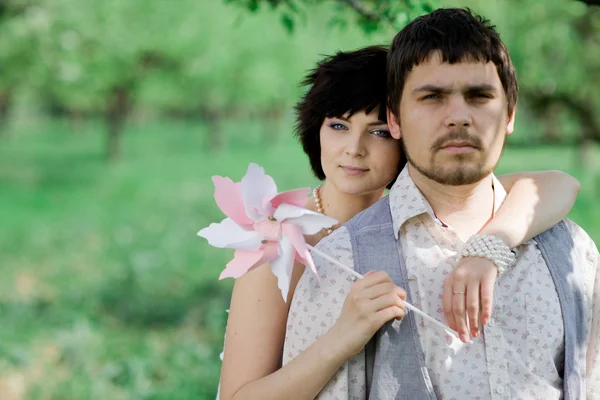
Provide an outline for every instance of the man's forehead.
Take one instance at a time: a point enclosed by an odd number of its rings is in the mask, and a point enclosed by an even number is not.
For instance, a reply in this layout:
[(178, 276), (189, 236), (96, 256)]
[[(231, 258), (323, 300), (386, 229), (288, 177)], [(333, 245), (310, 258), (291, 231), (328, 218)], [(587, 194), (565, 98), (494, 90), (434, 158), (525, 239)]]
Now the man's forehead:
[(408, 75), (405, 84), (409, 86), (421, 85), (425, 83), (429, 84), (448, 85), (499, 84), (500, 80), (495, 64), (491, 62), (484, 62), (471, 59), (467, 59), (463, 61), (451, 64), (442, 60), (441, 56), (435, 54), (430, 56), (422, 62), (414, 66)]

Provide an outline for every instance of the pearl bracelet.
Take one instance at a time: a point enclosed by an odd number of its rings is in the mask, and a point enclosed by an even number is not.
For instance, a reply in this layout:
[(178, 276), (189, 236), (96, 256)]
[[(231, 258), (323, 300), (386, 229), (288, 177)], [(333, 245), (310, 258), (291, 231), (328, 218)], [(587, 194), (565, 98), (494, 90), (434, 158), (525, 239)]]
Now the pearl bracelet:
[(480, 257), (485, 258), (493, 262), (497, 268), (498, 272), (498, 275), (502, 275), (508, 268), (515, 264), (516, 260), (516, 256), (506, 244), (502, 240), (495, 236), (491, 235), (487, 235), (475, 234), (469, 238), (465, 244), (463, 249), (459, 255), (461, 257)]

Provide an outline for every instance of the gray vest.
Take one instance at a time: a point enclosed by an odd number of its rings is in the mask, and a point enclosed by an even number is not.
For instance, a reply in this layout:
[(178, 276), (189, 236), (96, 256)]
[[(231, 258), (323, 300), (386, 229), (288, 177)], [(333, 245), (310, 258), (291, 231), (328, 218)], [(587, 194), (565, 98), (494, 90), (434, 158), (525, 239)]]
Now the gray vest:
[[(564, 400), (579, 400), (585, 398), (586, 356), (587, 339), (584, 327), (586, 318), (583, 277), (579, 270), (583, 264), (574, 259), (574, 243), (567, 224), (563, 221), (535, 238), (553, 279), (563, 315), (565, 355), (563, 375), (564, 383)], [(409, 399), (414, 400), (436, 400), (419, 337), (414, 313), (408, 312), (401, 323), (388, 323), (382, 327), (374, 338), (366, 347), (366, 377), (368, 398), (374, 400)], [(361, 275), (370, 270), (385, 270), (396, 284), (407, 291), (408, 302), (412, 302), (401, 245), (395, 239), (388, 196), (357, 215), (345, 224), (349, 233), (353, 250), (355, 268)]]

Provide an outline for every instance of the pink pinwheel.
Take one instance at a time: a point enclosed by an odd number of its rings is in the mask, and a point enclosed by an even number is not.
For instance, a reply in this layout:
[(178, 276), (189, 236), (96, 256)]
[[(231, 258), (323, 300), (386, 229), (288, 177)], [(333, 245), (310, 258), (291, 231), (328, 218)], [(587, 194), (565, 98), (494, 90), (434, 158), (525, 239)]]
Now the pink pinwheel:
[(304, 208), (311, 189), (301, 189), (278, 193), (274, 180), (258, 165), (251, 163), (241, 182), (234, 183), (228, 178), (213, 176), (215, 192), (214, 196), (218, 206), (227, 217), (220, 223), (214, 223), (198, 232), (198, 236), (204, 237), (214, 247), (235, 249), (234, 257), (220, 275), (220, 279), (230, 277), (237, 278), (261, 264), (269, 262), (272, 271), (278, 280), (278, 285), (285, 301), (287, 298), (294, 260), (309, 266), (316, 275), (316, 269), (303, 236), (315, 234), (322, 229), (336, 224), (337, 220)]

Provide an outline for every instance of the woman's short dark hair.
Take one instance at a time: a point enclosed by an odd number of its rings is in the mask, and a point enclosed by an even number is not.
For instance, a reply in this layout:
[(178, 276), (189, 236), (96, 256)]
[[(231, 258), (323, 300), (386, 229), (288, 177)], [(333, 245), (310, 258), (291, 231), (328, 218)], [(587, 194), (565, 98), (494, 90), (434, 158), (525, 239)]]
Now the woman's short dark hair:
[(450, 8), (436, 10), (429, 14), (416, 18), (400, 31), (393, 40), (388, 57), (387, 88), (389, 96), (388, 103), (391, 111), (398, 117), (401, 98), (406, 79), (413, 67), (425, 61), (434, 51), (439, 51), (443, 61), (451, 64), (464, 61), (493, 62), (495, 66), (506, 95), (508, 103), (507, 107), (509, 115), (513, 112), (517, 101), (518, 89), (516, 73), (505, 44), (501, 40), (494, 26), (486, 19), (478, 15), (473, 14), (469, 9)]
[(378, 119), (387, 123), (386, 112), (387, 97), (386, 92), (386, 78), (387, 48), (382, 46), (371, 46), (356, 51), (348, 52), (339, 52), (320, 61), (317, 65), (302, 81), (302, 85), (308, 86), (308, 90), (295, 107), (297, 118), (295, 134), (299, 137), (305, 153), (308, 155), (311, 167), (316, 177), (321, 180), (326, 179), (321, 163), (320, 130), (325, 117), (340, 117), (348, 113), (352, 115), (363, 110), (367, 114), (378, 108)]

